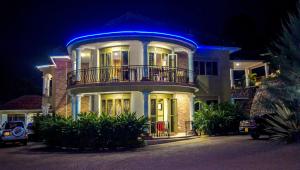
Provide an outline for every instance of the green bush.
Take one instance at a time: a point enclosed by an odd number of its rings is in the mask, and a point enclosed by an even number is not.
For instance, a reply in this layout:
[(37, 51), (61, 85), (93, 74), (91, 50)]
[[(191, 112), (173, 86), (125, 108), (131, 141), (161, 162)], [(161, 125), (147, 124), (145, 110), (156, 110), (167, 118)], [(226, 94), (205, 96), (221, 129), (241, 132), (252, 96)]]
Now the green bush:
[(102, 148), (133, 147), (139, 146), (141, 143), (141, 137), (146, 121), (143, 117), (137, 118), (136, 113), (124, 113), (118, 116), (110, 116), (106, 114), (102, 114), (99, 116), (94, 113), (81, 113), (76, 121), (71, 118), (65, 118), (58, 116), (40, 116), (35, 118), (35, 131), (39, 134), (41, 139), (49, 146), (54, 146), (74, 148), (91, 148), (95, 149)]
[(236, 105), (229, 103), (214, 104), (208, 105), (202, 102), (200, 110), (194, 114), (194, 128), (198, 131), (206, 133), (204, 134), (213, 135), (222, 135), (230, 133), (238, 133), (239, 122), (242, 120), (246, 119), (246, 116), (241, 113), (239, 107)]

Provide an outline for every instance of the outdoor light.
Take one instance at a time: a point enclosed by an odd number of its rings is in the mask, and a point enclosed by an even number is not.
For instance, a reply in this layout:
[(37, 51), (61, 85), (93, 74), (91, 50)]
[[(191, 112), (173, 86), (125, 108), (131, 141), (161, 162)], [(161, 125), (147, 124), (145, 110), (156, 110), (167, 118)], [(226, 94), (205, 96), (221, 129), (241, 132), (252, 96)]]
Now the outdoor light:
[(237, 63), (236, 62), (236, 66), (239, 66), (241, 64)]
[(7, 131), (3, 133), (3, 136), (10, 136), (11, 134), (11, 133)]
[(114, 55), (117, 56), (118, 56), (118, 52), (115, 52)]

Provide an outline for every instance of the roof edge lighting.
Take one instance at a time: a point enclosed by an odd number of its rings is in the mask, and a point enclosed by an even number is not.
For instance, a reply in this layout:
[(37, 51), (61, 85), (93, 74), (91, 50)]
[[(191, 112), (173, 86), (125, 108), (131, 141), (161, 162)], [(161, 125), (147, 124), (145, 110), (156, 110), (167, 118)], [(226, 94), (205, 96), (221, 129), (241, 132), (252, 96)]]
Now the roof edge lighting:
[(54, 59), (70, 59), (70, 57), (68, 56), (50, 56), (50, 57), (52, 64), (46, 65), (40, 65), (36, 66), (37, 69), (41, 69), (49, 67), (56, 67), (56, 63), (55, 63)]
[(77, 37), (70, 40), (66, 45), (67, 46), (68, 46), (74, 42), (78, 40), (84, 39), (85, 38), (101, 36), (118, 35), (126, 34), (130, 34), (151, 35), (162, 36), (166, 36), (171, 38), (175, 38), (178, 39), (183, 40), (190, 43), (196, 47), (197, 48), (198, 48), (198, 44), (194, 41), (190, 39), (179, 35), (167, 33), (160, 32), (148, 31), (116, 31), (114, 32), (108, 32), (93, 34), (86, 35)]

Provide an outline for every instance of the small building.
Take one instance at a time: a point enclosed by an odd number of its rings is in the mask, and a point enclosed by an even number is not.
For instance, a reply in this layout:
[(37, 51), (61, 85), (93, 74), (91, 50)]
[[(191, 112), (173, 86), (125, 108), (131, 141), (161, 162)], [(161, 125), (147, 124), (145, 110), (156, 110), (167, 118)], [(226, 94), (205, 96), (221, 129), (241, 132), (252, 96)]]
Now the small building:
[(23, 121), (26, 125), (31, 122), (33, 121), (33, 116), (43, 112), (41, 108), (42, 104), (42, 97), (37, 95), (25, 95), (18, 98), (12, 100), (0, 106), (0, 125), (2, 126), (3, 123), (7, 121)]

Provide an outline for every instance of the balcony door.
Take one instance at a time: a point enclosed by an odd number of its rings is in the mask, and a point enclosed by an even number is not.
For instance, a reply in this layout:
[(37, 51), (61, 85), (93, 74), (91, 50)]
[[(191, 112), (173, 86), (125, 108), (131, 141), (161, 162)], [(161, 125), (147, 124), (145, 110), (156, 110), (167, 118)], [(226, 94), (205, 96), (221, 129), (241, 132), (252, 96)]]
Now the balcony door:
[(128, 46), (122, 46), (118, 47), (114, 47), (104, 48), (100, 50), (100, 76), (101, 74), (103, 78), (104, 76), (104, 81), (124, 81), (129, 80), (129, 75), (128, 71), (129, 63), (129, 50)]

